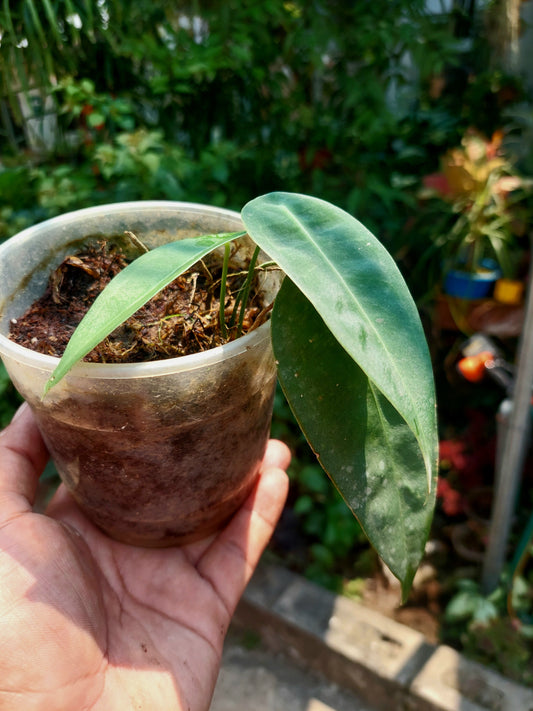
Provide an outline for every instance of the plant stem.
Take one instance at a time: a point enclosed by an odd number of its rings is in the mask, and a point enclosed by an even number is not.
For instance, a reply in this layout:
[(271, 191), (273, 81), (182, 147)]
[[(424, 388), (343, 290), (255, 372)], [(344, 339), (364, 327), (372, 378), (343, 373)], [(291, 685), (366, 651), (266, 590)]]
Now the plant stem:
[(260, 251), (258, 245), (255, 249), (251, 259), (247, 276), (244, 284), (241, 290), (241, 302), (237, 334), (237, 338), (241, 336), (248, 297), (253, 279), (255, 267)]
[(220, 289), (219, 316), (221, 334), (223, 338), (227, 338), (228, 331), (225, 320), (226, 283), (229, 265), (230, 249), (230, 243), (226, 243), (225, 247)]
[(149, 252), (149, 248), (132, 232), (126, 230), (125, 233), (131, 241), (138, 249), (141, 253), (145, 253)]

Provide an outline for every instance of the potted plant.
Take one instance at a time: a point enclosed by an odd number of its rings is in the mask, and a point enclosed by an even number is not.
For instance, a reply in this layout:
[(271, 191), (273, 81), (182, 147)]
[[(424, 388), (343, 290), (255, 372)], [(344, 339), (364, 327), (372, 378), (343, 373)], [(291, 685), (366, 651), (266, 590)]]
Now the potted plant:
[(497, 280), (502, 276), (508, 279), (514, 274), (517, 247), (515, 237), (519, 222), (514, 205), (523, 198), (523, 192), (530, 182), (518, 176), (511, 162), (501, 154), (502, 133), (497, 131), (489, 142), (477, 132), (471, 131), (464, 136), (460, 147), (449, 150), (442, 159), (441, 172), (426, 176), (421, 198), (432, 201), (429, 214), (437, 226), (433, 233), (433, 244), (430, 251), (436, 250), (442, 260), (445, 271), (443, 285), (444, 294), (464, 299), (479, 299), (489, 296)]
[[(418, 313), (399, 270), (381, 243), (353, 217), (323, 200), (291, 193), (272, 193), (250, 201), (239, 214), (203, 206), (164, 202), (127, 203), (86, 209), (56, 218), (22, 232), (0, 247), (0, 351), (12, 379), (32, 407), (63, 478), (77, 499), (79, 491), (104, 486), (88, 515), (96, 515), (117, 497), (121, 502), (114, 515), (133, 525), (146, 515), (162, 539), (152, 538), (148, 545), (176, 543), (172, 530), (180, 516), (175, 507), (188, 496), (203, 515), (232, 495), (218, 493), (209, 501), (217, 472), (228, 482), (237, 467), (241, 497), (250, 488), (267, 436), (276, 373), (298, 422), (320, 461), (377, 550), (407, 592), (424, 549), (434, 506), (437, 453), (436, 412), (431, 361)], [(245, 336), (206, 352), (150, 363), (118, 364), (79, 362), (90, 350), (158, 291), (215, 249), (228, 253), (227, 245), (247, 235), (286, 275), (274, 299), (271, 321)], [(130, 230), (150, 249), (118, 274), (98, 297), (72, 337), (61, 360), (19, 346), (6, 338), (10, 320), (19, 316), (43, 287), (54, 266), (89, 236), (115, 234)], [(153, 446), (129, 474), (128, 463), (135, 460), (137, 439), (146, 447), (151, 438)], [(245, 465), (223, 463), (234, 452), (248, 456)], [(221, 373), (203, 372), (204, 362), (218, 366)], [(219, 403), (214, 413), (205, 412), (214, 395)], [(192, 398), (192, 415), (184, 415), (187, 399)], [(155, 505), (146, 499), (148, 490), (157, 496)], [(236, 406), (230, 404), (234, 391), (241, 397)], [(224, 430), (237, 421), (237, 434)], [(92, 409), (97, 408), (96, 422), (90, 423)], [(194, 493), (192, 483), (200, 483), (200, 493)], [(217, 525), (231, 515), (229, 508)], [(103, 394), (104, 405), (95, 405)]]

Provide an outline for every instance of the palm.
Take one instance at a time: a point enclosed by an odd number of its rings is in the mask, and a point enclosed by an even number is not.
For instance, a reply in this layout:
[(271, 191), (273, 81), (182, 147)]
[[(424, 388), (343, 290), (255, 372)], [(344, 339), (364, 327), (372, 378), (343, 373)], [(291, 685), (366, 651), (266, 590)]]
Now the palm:
[[(0, 486), (0, 573), (3, 583), (0, 593), (0, 679), (0, 709), (27, 709), (112, 711), (116, 709), (207, 710), (218, 671), (224, 635), (239, 597), (278, 518), (286, 493), (286, 476), (276, 467), (288, 465), (287, 451), (272, 443), (258, 488), (224, 532), (213, 538), (181, 548), (154, 550), (136, 548), (111, 541), (88, 522), (63, 488), (58, 491), (45, 516), (32, 513), (28, 500), (28, 484), (32, 479), (31, 471), (40, 470), (47, 455), (27, 411), (6, 432), (2, 439)], [(20, 434), (30, 441), (32, 454), (21, 451)], [(15, 464), (25, 472), (14, 478), (16, 469)]]

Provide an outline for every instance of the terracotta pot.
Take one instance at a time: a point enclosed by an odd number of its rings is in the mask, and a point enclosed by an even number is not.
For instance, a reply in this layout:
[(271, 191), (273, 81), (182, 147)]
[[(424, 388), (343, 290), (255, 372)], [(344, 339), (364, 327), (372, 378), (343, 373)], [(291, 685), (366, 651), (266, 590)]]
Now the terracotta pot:
[[(7, 339), (10, 319), (20, 316), (44, 289), (49, 273), (88, 237), (122, 234), (126, 229), (134, 232), (149, 246), (198, 234), (241, 230), (239, 213), (199, 205), (167, 202), (143, 202), (118, 204), (86, 209), (46, 221), (17, 235), (0, 246), (0, 354), (17, 389), (30, 404), (62, 480), (86, 515), (110, 536), (124, 542), (144, 546), (168, 546), (202, 538), (222, 527), (246, 498), (254, 485), (269, 434), (276, 373), (271, 347), (269, 323), (231, 343), (203, 353), (148, 363), (122, 364), (80, 363), (42, 400), (43, 386), (59, 360), (24, 348)], [(264, 290), (277, 289), (270, 282)]]

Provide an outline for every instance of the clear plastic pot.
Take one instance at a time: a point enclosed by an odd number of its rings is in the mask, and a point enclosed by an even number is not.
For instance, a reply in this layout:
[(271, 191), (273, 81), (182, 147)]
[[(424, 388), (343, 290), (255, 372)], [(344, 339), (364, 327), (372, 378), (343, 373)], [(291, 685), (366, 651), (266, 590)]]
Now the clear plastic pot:
[(15, 386), (31, 406), (61, 478), (87, 516), (111, 537), (134, 545), (163, 546), (179, 544), (204, 537), (224, 526), (252, 489), (269, 435), (276, 370), (271, 348), (269, 323), (226, 345), (202, 353), (147, 363), (123, 364), (80, 363), (42, 399), (44, 384), (59, 360), (24, 348), (7, 339), (10, 320), (18, 317), (43, 292), (50, 272), (89, 237), (122, 234), (126, 229), (135, 232), (147, 246), (198, 234), (241, 230), (242, 226), (238, 213), (196, 204), (152, 201), (101, 206), (73, 212), (29, 228), (0, 246), (0, 354)]

